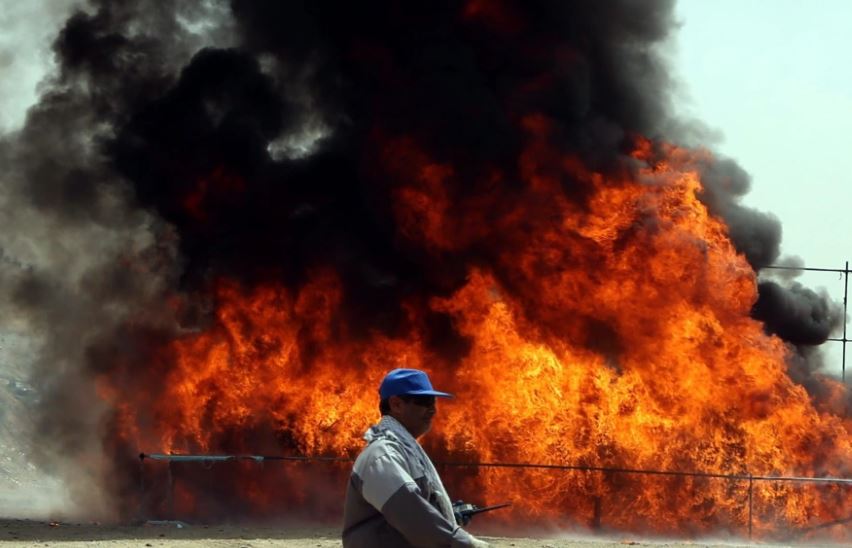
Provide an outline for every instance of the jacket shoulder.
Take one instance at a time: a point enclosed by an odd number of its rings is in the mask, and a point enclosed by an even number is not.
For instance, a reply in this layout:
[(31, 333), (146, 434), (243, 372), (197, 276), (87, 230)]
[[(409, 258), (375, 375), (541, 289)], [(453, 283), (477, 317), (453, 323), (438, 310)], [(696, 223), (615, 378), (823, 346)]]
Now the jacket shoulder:
[(356, 468), (366, 466), (379, 459), (388, 458), (402, 462), (406, 460), (404, 451), (401, 444), (395, 439), (388, 437), (381, 437), (371, 442), (361, 453), (356, 460)]

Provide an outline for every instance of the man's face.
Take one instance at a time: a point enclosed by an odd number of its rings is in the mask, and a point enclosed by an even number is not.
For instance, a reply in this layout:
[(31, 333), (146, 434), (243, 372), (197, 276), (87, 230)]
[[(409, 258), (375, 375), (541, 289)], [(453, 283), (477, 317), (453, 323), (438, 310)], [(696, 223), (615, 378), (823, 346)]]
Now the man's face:
[(431, 427), (433, 418), (436, 412), (436, 398), (433, 396), (419, 396), (406, 395), (402, 396), (392, 396), (389, 402), (391, 409), (391, 415), (403, 425), (416, 438), (428, 432)]

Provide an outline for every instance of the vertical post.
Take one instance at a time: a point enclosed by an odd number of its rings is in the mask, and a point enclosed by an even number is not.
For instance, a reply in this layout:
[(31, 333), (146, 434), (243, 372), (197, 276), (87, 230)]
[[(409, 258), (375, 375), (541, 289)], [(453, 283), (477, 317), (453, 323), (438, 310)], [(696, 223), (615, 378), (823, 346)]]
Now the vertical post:
[(748, 503), (748, 537), (751, 542), (753, 530), (753, 476), (749, 473)]
[(139, 501), (137, 511), (137, 518), (144, 522), (146, 517), (145, 504), (145, 484), (144, 479), (145, 465), (144, 461), (145, 457), (145, 453), (140, 453), (139, 457), (140, 461), (140, 465), (139, 474), (140, 482), (139, 486), (140, 490), (139, 495)]
[(600, 531), (601, 527), (602, 517), (602, 503), (601, 496), (599, 495), (594, 497), (593, 502), (593, 506), (592, 529), (595, 531)]
[(167, 505), (168, 519), (175, 519), (174, 502), (173, 483), (172, 464), (172, 460), (169, 458), (167, 466)]
[(848, 308), (847, 302), (849, 274), (849, 261), (846, 260), (844, 272), (844, 298), (843, 302), (844, 306), (844, 314), (842, 350), (842, 380), (845, 384), (845, 363), (847, 339), (847, 318)]
[(611, 484), (612, 476), (610, 472), (605, 470), (602, 474), (602, 479), (600, 487), (600, 494), (593, 497), (593, 514), (591, 528), (596, 531), (600, 531), (602, 526), (603, 508), (603, 497), (604, 487)]

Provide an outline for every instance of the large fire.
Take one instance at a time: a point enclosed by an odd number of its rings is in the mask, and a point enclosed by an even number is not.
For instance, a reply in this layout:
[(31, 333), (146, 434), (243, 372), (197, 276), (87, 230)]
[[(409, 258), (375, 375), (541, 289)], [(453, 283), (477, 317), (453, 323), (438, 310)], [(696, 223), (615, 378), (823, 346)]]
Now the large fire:
[[(203, 331), (186, 333), (159, 351), (161, 377), (130, 394), (110, 390), (110, 378), (102, 378), (103, 392), (120, 411), (116, 424), (121, 446), (161, 452), (355, 456), (362, 446), (361, 434), (378, 419), (376, 387), (387, 370), (401, 365), (429, 370), (437, 387), (456, 393), (456, 400), (441, 403), (435, 430), (422, 440), (436, 462), (525, 463), (764, 476), (845, 476), (852, 463), (849, 422), (814, 405), (786, 373), (787, 348), (748, 315), (757, 295), (755, 273), (729, 241), (726, 226), (698, 200), (703, 187), (697, 164), (713, 160), (707, 153), (636, 137), (618, 169), (598, 173), (576, 155), (561, 154), (547, 116), (530, 114), (517, 122), (525, 143), (517, 164), (522, 180), (508, 186), (498, 168), (479, 170), (483, 179), (468, 182), (481, 192), (453, 196), (459, 166), (434, 161), (416, 139), (381, 137), (375, 169), (393, 182), (393, 211), (401, 239), (434, 257), (484, 238), (500, 241), (500, 255), (469, 266), (465, 285), (449, 294), (401, 303), (407, 317), (395, 336), (377, 332), (356, 336), (339, 311), (345, 288), (333, 269), (318, 267), (298, 291), (268, 283), (251, 287), (223, 277), (212, 282), (213, 321)], [(513, 501), (513, 509), (493, 518), (512, 524), (593, 527), (681, 534), (729, 530), (743, 535), (751, 521), (757, 534), (807, 529), (852, 515), (852, 489), (842, 486), (575, 470), (443, 467), (450, 494), (484, 503)], [(204, 514), (201, 500), (217, 492), (258, 515), (277, 515), (285, 502), (335, 513), (339, 508), (347, 467), (318, 464), (310, 475), (298, 464), (267, 465), (262, 472), (250, 464), (218, 474), (216, 491), (199, 478), (176, 485), (178, 513)], [(468, 344), (458, 359), (432, 352), (425, 343), (425, 312), (445, 313)], [(572, 180), (570, 197), (562, 180)], [(194, 215), (203, 202), (191, 202)], [(319, 481), (331, 469), (333, 480)]]

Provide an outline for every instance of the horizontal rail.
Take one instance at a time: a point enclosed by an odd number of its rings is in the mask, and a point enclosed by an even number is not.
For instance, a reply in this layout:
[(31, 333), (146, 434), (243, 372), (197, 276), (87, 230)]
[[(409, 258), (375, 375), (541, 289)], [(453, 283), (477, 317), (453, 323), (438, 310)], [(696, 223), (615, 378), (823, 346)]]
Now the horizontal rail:
[[(435, 465), (454, 467), (540, 469), (582, 471), (684, 477), (695, 477), (744, 481), (764, 481), (810, 483), (852, 484), (852, 478), (759, 475), (741, 474), (728, 474), (693, 471), (678, 471), (609, 467), (556, 464), (478, 462), (436, 462)], [(270, 461), (325, 462), (354, 462), (354, 458), (323, 456), (250, 455), (200, 455), (148, 453), (140, 453), (139, 458), (143, 461), (147, 459), (180, 462), (217, 462), (247, 460), (258, 462)]]
[(759, 266), (755, 268), (760, 269), (767, 269), (786, 270), (805, 271), (828, 272), (841, 273), (846, 274), (852, 272), (852, 271), (845, 269), (816, 268), (812, 267), (798, 267), (790, 266), (770, 265), (768, 266)]
[(144, 461), (146, 459), (180, 462), (219, 462), (228, 461), (249, 460), (257, 462), (272, 461), (310, 461), (333, 462), (354, 462), (355, 458), (343, 457), (319, 456), (255, 455), (201, 455), (179, 454), (140, 453), (139, 458)]

